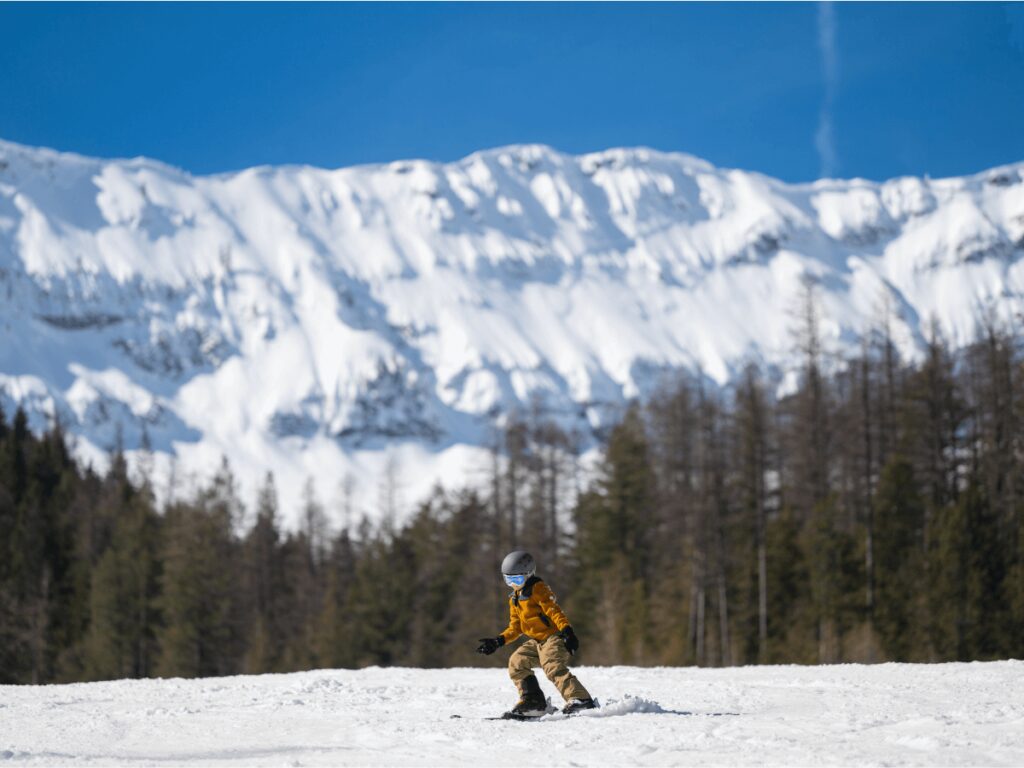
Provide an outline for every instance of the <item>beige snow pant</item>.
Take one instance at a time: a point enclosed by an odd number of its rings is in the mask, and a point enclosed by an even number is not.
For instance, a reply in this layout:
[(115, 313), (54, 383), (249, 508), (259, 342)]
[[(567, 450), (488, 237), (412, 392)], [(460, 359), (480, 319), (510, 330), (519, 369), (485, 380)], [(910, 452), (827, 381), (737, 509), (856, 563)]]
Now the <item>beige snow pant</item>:
[(534, 666), (541, 666), (546, 676), (557, 688), (565, 700), (591, 698), (589, 693), (574, 675), (569, 671), (568, 666), (571, 657), (560, 635), (555, 634), (542, 642), (528, 639), (513, 652), (509, 659), (509, 675), (522, 694), (521, 681), (532, 675)]

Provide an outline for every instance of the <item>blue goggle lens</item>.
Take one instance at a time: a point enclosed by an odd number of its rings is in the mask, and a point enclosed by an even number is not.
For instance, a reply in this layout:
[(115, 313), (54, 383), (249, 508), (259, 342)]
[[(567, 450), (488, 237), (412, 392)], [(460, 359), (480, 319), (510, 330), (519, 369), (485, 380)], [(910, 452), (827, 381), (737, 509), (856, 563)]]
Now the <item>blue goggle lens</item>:
[(527, 575), (520, 575), (504, 574), (504, 578), (507, 585), (514, 587), (521, 587), (527, 579)]

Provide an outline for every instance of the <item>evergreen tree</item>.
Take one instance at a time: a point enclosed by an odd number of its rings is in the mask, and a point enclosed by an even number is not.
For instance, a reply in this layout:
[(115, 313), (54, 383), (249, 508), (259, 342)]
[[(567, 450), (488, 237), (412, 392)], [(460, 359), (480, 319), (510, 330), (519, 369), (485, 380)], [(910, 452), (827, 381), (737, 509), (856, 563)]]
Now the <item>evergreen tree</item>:
[(915, 649), (920, 649), (922, 586), (920, 576), (923, 572), (923, 542), (925, 519), (925, 506), (916, 484), (913, 465), (898, 455), (894, 455), (883, 470), (875, 500), (877, 541), (876, 554), (876, 592), (875, 625), (889, 658), (899, 661), (908, 661), (915, 657)]
[(411, 628), (417, 587), (413, 549), (408, 536), (399, 531), (394, 538), (363, 536), (351, 586), (348, 592), (345, 610), (352, 627), (352, 650), (357, 666), (375, 665), (386, 666), (399, 663), (412, 641)]
[(210, 487), (202, 491), (194, 503), (178, 503), (166, 511), (164, 540), (161, 606), (165, 621), (159, 636), (161, 653), (157, 669), (162, 676), (213, 676), (236, 673), (242, 663), (242, 621), (236, 596), (236, 575), (239, 565), (234, 531), (239, 509), (232, 476), (225, 462)]
[(767, 560), (768, 582), (773, 586), (768, 594), (768, 611), (769, 663), (813, 663), (817, 660), (818, 650), (815, 640), (816, 622), (814, 615), (810, 583), (811, 571), (800, 536), (801, 526), (792, 511), (786, 508), (778, 516), (770, 521), (767, 528)]
[(256, 519), (243, 544), (247, 605), (249, 612), (250, 639), (244, 666), (246, 672), (252, 674), (279, 671), (286, 634), (282, 621), (285, 597), (283, 569), (280, 550), (280, 532), (278, 526), (278, 499), (272, 473), (267, 473), (264, 483), (259, 492), (256, 507)]
[(159, 522), (147, 492), (132, 492), (117, 522), (112, 542), (92, 572), (90, 613), (91, 621), (86, 642), (85, 673), (91, 679), (113, 679), (129, 677), (148, 677), (154, 672), (157, 658), (156, 634), (159, 618), (157, 605), (159, 583), (158, 560), (158, 536)]
[[(639, 408), (631, 408), (610, 435), (597, 492), (585, 496), (577, 510), (577, 563), (576, 582), (579, 586), (580, 613), (593, 614), (589, 620), (597, 631), (590, 633), (602, 638), (605, 655), (641, 661), (647, 652), (649, 626), (647, 604), (647, 588), (650, 563), (654, 496), (645, 429)], [(600, 645), (592, 653), (600, 658)]]
[[(753, 366), (748, 366), (736, 397), (736, 441), (740, 463), (738, 480), (741, 510), (746, 513), (740, 517), (745, 524), (748, 544), (741, 561), (746, 563), (745, 573), (750, 587), (747, 591), (749, 607), (746, 614), (750, 621), (746, 626), (747, 647), (745, 655), (747, 659), (764, 663), (768, 658), (768, 610), (767, 521), (769, 500), (767, 491), (768, 457), (768, 406), (758, 370)], [(756, 629), (752, 621), (756, 616)], [(752, 644), (756, 637), (756, 649)], [(742, 534), (736, 538), (743, 541)]]
[(856, 596), (860, 580), (855, 544), (851, 534), (843, 528), (837, 501), (833, 495), (816, 506), (805, 530), (804, 550), (808, 553), (810, 583), (816, 621), (817, 662), (822, 663), (837, 663), (844, 659), (844, 638), (857, 620), (860, 606)]
[(323, 606), (317, 619), (315, 637), (317, 658), (321, 666), (336, 668), (357, 666), (353, 632), (347, 610), (348, 593), (353, 579), (357, 553), (346, 526), (333, 542), (326, 566), (326, 589)]
[(931, 572), (934, 579), (929, 583), (930, 631), (930, 640), (937, 659), (944, 661), (967, 661), (976, 650), (979, 626), (979, 613), (983, 600), (978, 554), (972, 548), (975, 529), (979, 521), (979, 508), (983, 503), (982, 492), (973, 484), (957, 503), (948, 505), (938, 512), (935, 523), (935, 534), (929, 554), (932, 560)]

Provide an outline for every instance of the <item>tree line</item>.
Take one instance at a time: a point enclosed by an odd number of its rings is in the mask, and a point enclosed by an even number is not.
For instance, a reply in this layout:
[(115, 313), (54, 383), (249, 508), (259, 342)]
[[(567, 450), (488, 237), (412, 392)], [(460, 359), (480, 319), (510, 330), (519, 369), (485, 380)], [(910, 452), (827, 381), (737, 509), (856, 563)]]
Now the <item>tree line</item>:
[(497, 633), (507, 622), (507, 592), (496, 569), (506, 551), (520, 547), (532, 550), (581, 637), (580, 664), (702, 665), (969, 660), (1024, 656), (1024, 445), (1024, 366), (1016, 334), (990, 322), (973, 344), (956, 351), (934, 331), (920, 361), (901, 361), (885, 325), (863, 339), (859, 354), (837, 364), (822, 352), (815, 302), (807, 301), (798, 337), (803, 365), (786, 390), (752, 364), (730, 388), (710, 387), (701, 376), (679, 376), (648, 401), (632, 405), (605, 436), (597, 468), (582, 472), (577, 442), (536, 408), (496, 434), (487, 484), (434, 492), (401, 524), (382, 514), (339, 528), (308, 486), (298, 527), (282, 529), (273, 477), (268, 475), (253, 504), (240, 499), (227, 461), (194, 495), (158, 506), (146, 475), (133, 478), (119, 450), (103, 476), (74, 462), (60, 427), (34, 436), (23, 411), (0, 416), (0, 683), (37, 683), (156, 676), (203, 676), (373, 665), (470, 666), (496, 663), (474, 653), (476, 638)]

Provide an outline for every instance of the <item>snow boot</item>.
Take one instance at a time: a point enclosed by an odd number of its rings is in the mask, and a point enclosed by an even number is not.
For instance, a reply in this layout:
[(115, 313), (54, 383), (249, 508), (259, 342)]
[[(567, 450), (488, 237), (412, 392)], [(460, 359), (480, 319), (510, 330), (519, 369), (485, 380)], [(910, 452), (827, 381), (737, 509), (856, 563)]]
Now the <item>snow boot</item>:
[(540, 688), (537, 679), (533, 674), (519, 682), (521, 698), (511, 710), (510, 714), (525, 717), (539, 717), (547, 713), (547, 700)]
[(596, 703), (592, 698), (582, 699), (577, 699), (575, 698), (570, 700), (562, 710), (563, 714), (570, 715), (584, 710), (596, 708)]

